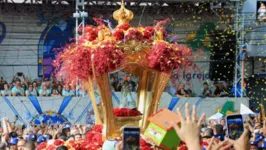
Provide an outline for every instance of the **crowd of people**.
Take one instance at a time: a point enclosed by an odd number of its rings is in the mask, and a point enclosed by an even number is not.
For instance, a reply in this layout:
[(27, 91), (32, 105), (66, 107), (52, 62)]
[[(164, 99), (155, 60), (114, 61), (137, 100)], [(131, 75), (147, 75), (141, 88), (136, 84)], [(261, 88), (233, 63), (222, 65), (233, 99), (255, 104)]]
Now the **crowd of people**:
[[(84, 96), (88, 93), (79, 85), (75, 86), (71, 86), (70, 84), (66, 84), (62, 81), (58, 81), (52, 74), (50, 79), (46, 78), (39, 78), (32, 81), (31, 79), (27, 77), (22, 73), (17, 73), (9, 84), (3, 77), (0, 77), (0, 96)], [(228, 86), (223, 82), (214, 82), (213, 85), (215, 89), (209, 87), (209, 84), (205, 81), (202, 86), (202, 92), (199, 96), (194, 94), (191, 88), (187, 88), (185, 84), (181, 83), (177, 85), (173, 85), (165, 89), (165, 91), (174, 96), (183, 97), (192, 97), (196, 96), (207, 97), (222, 97), (233, 96), (232, 87)], [(117, 92), (121, 92), (123, 80), (125, 80), (122, 77), (118, 76), (118, 73), (115, 73), (110, 76), (110, 87), (112, 91)], [(138, 88), (138, 78), (132, 76), (129, 82), (131, 92), (137, 92)]]
[(58, 81), (52, 74), (50, 78), (51, 79), (45, 78), (41, 78), (33, 80), (33, 81), (22, 73), (17, 73), (13, 78), (10, 84), (2, 77), (0, 77), (0, 96), (82, 96), (86, 95), (86, 94), (85, 90), (81, 90), (81, 86), (71, 86), (70, 84), (66, 84), (65, 85), (63, 81)]
[[(244, 125), (245, 127), (241, 136), (237, 139), (228, 139), (226, 122), (223, 118), (219, 121), (215, 120), (205, 120), (205, 114), (202, 114), (200, 118), (197, 117), (195, 105), (191, 114), (190, 109), (188, 104), (185, 105), (185, 117), (178, 108), (177, 110), (177, 114), (180, 120), (180, 125), (177, 124), (177, 120), (173, 120), (169, 124), (173, 127), (180, 138), (181, 142), (177, 150), (253, 150), (266, 149), (266, 122), (259, 115), (255, 116), (249, 116)], [(28, 126), (24, 125), (18, 125), (16, 119), (12, 121), (7, 118), (1, 119), (0, 138), (1, 136), (0, 150), (4, 150), (8, 149), (13, 150), (28, 150), (41, 149), (40, 144), (45, 145), (58, 140), (63, 142), (57, 142), (55, 150), (67, 150), (68, 148), (62, 144), (66, 142), (72, 143), (70, 141), (85, 140), (89, 137), (88, 134), (91, 130), (93, 126), (72, 125), (67, 123), (63, 124), (52, 124), (48, 125), (42, 123), (38, 125), (31, 123)], [(113, 147), (105, 146), (102, 150), (123, 150), (123, 142), (120, 140), (115, 140)], [(151, 146), (150, 149), (160, 150), (159, 146)], [(94, 150), (92, 146), (90, 150)], [(90, 140), (86, 143), (89, 144)], [(173, 139), (173, 142), (177, 141)]]

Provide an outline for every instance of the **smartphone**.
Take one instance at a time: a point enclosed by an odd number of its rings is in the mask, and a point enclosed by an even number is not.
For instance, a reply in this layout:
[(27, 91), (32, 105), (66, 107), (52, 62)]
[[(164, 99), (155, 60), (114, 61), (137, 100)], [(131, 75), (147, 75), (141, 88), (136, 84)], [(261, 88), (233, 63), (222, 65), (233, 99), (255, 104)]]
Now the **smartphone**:
[(242, 134), (244, 130), (243, 119), (241, 114), (236, 114), (238, 115), (230, 115), (226, 117), (226, 121), (227, 129), (228, 137), (231, 139), (235, 140), (239, 138)]
[(138, 127), (125, 127), (123, 130), (123, 150), (140, 150), (140, 128)]
[(18, 76), (22, 76), (24, 74), (22, 72), (18, 72), (17, 75)]

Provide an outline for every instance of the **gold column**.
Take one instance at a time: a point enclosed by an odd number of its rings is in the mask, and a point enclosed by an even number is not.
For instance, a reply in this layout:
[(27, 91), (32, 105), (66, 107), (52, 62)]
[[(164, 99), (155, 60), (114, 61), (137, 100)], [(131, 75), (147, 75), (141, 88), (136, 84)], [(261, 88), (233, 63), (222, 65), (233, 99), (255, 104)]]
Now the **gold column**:
[(88, 94), (89, 94), (92, 104), (94, 112), (95, 118), (95, 124), (102, 124), (103, 122), (101, 119), (98, 107), (96, 103), (96, 99), (93, 86), (94, 84), (92, 78), (89, 77), (87, 85)]
[(147, 95), (148, 89), (146, 88), (148, 88), (147, 84), (148, 78), (148, 70), (143, 70), (142, 72), (139, 89), (138, 95), (138, 99), (137, 103), (138, 109), (143, 115), (143, 119), (140, 120), (140, 123), (139, 124), (141, 128), (143, 124), (145, 110), (146, 108)]
[(155, 76), (155, 77), (153, 85), (152, 90), (149, 101), (149, 105), (147, 105), (147, 106), (144, 118), (143, 119), (143, 126), (141, 126), (145, 129), (147, 128), (148, 124), (147, 118), (156, 112), (158, 108), (161, 96), (171, 76), (171, 73), (157, 72)]
[(116, 130), (115, 125), (115, 120), (113, 110), (112, 98), (111, 94), (111, 90), (109, 85), (109, 81), (108, 74), (106, 74), (99, 76), (95, 77), (96, 81), (101, 97), (101, 104), (103, 119), (103, 139), (107, 139), (106, 138), (112, 137), (112, 136)]

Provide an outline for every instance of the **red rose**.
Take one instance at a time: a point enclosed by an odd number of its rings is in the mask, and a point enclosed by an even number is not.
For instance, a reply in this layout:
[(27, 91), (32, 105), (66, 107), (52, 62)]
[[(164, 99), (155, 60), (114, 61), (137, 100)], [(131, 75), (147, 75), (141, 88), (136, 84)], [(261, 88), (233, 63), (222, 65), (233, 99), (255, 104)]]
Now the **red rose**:
[(124, 38), (124, 31), (120, 30), (116, 30), (113, 34), (113, 35), (116, 39), (117, 40), (123, 40)]
[(101, 125), (95, 125), (92, 129), (92, 131), (98, 132), (102, 133), (103, 126)]
[(56, 150), (56, 146), (52, 145), (50, 145), (45, 149), (48, 150)]
[(153, 27), (149, 26), (147, 26), (146, 28), (145, 26), (144, 33), (144, 38), (148, 39), (154, 36), (155, 29)]
[(156, 42), (158, 43), (154, 44), (148, 58), (149, 60), (148, 64), (150, 68), (163, 72), (169, 72), (179, 67), (179, 66), (185, 57), (182, 56), (182, 46), (169, 44), (164, 42)]
[(136, 29), (132, 29), (131, 31), (130, 29), (126, 35), (126, 40), (135, 39), (140, 41), (143, 40), (143, 36), (141, 32)]
[(39, 144), (37, 148), (37, 150), (41, 150), (46, 148), (47, 147), (47, 143), (45, 142), (43, 142)]
[(64, 145), (64, 141), (58, 139), (54, 141), (54, 145), (57, 146), (59, 146)]
[(117, 27), (117, 28), (125, 31), (129, 29), (130, 27), (130, 25), (128, 24), (124, 24)]

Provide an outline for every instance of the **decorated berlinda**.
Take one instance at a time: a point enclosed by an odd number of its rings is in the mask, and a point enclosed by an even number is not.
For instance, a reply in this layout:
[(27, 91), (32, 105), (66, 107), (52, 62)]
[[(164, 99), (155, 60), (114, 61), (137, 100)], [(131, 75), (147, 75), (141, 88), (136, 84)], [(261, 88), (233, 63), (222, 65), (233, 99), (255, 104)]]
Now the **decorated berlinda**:
[[(78, 40), (78, 46), (74, 43), (65, 46), (64, 50), (58, 54), (54, 63), (57, 76), (74, 85), (78, 79), (82, 81), (89, 94), (94, 111), (96, 124), (103, 125), (102, 135), (104, 140), (110, 138), (114, 138), (121, 135), (121, 127), (126, 125), (133, 126), (139, 126), (143, 133), (148, 126), (147, 116), (148, 117), (157, 112), (161, 96), (174, 69), (179, 69), (189, 64), (190, 60), (187, 56), (191, 56), (191, 50), (186, 45), (174, 44), (169, 43), (165, 40), (167, 33), (163, 26), (170, 20), (157, 21), (155, 26), (142, 27), (144, 26), (133, 27), (129, 24), (134, 16), (133, 12), (125, 8), (124, 1), (122, 1), (120, 9), (114, 12), (113, 17), (119, 24), (113, 29), (110, 25), (106, 26), (103, 19), (95, 19), (99, 26), (87, 26), (84, 33)], [(137, 98), (132, 97), (130, 90), (128, 88), (127, 80), (124, 80), (122, 92), (124, 96), (120, 101), (119, 107), (113, 108), (109, 76), (110, 72), (115, 72), (122, 69), (130, 75), (139, 77), (139, 81), (137, 93)], [(97, 104), (94, 92), (94, 85), (96, 85), (100, 94), (101, 102)]]

